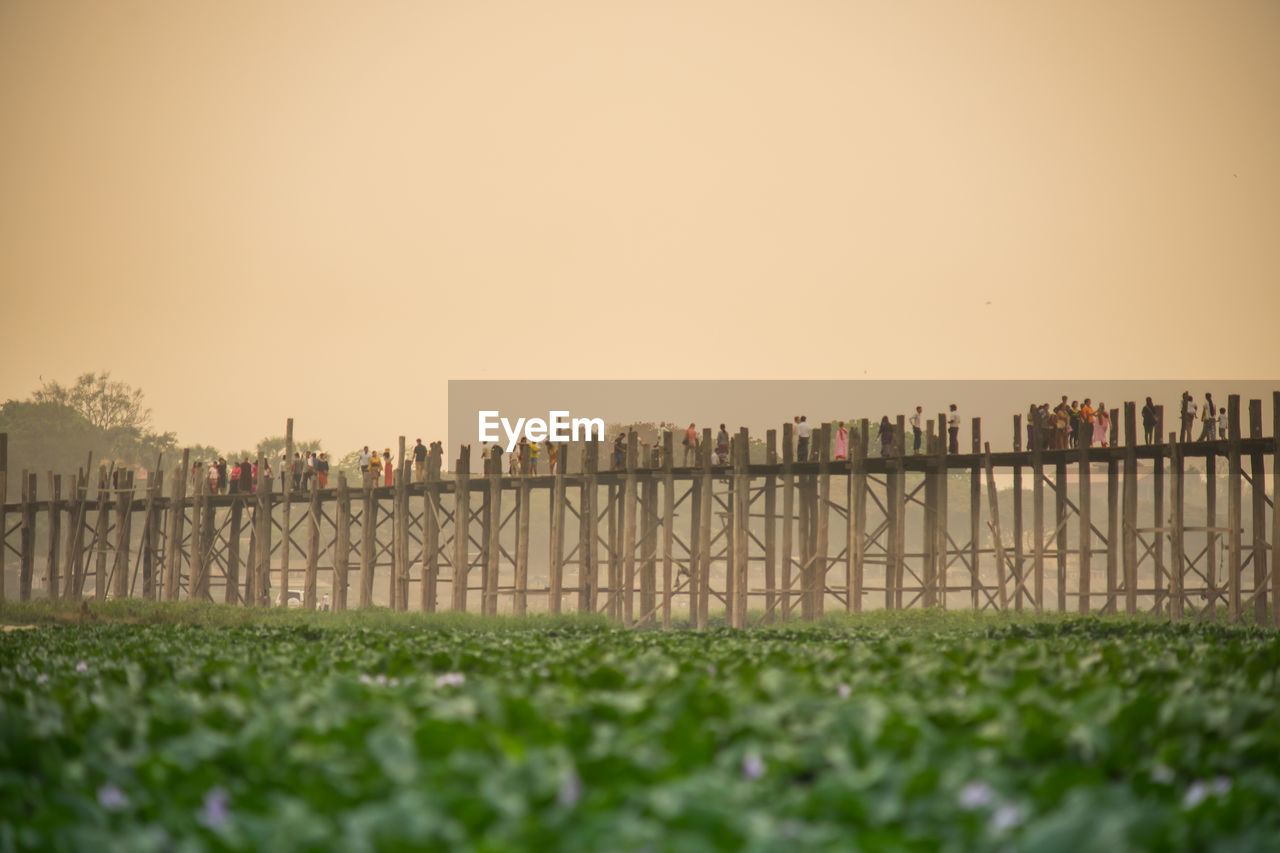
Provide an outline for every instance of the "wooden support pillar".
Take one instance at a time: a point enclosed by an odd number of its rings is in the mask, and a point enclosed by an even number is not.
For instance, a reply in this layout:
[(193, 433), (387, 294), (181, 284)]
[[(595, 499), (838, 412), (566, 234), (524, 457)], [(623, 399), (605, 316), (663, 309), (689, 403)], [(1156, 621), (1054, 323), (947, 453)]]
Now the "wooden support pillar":
[(598, 606), (599, 572), (598, 551), (598, 493), (597, 472), (599, 443), (588, 440), (584, 447), (584, 469), (580, 489), (579, 512), (579, 592), (578, 609), (580, 613), (596, 613)]
[(1240, 617), (1242, 557), (1242, 501), (1240, 400), (1238, 395), (1230, 395), (1228, 399), (1228, 417), (1229, 423), (1228, 446), (1228, 613), (1230, 622), (1234, 622)]
[(1272, 510), (1271, 545), (1271, 572), (1270, 585), (1271, 623), (1272, 627), (1280, 627), (1280, 391), (1274, 391), (1273, 396), (1272, 474), (1273, 505)]
[(620, 574), (620, 541), (622, 537), (620, 532), (621, 518), (624, 514), (619, 512), (618, 505), (621, 499), (621, 486), (610, 481), (606, 486), (607, 501), (605, 509), (606, 524), (607, 576), (607, 594), (605, 611), (610, 619), (621, 620), (621, 608), (622, 584)]
[(656, 559), (658, 522), (657, 507), (658, 482), (652, 472), (647, 472), (643, 477), (640, 486), (642, 495), (640, 548), (641, 558), (639, 571), (640, 591), (640, 624), (653, 625), (657, 606), (657, 572)]
[[(188, 599), (193, 601), (207, 598), (207, 586), (204, 542), (205, 532), (205, 512), (207, 479), (202, 472), (193, 482), (192, 519), (192, 526), (190, 552), (190, 575), (188, 585)], [(205, 594), (201, 595), (202, 586)]]
[(864, 570), (866, 519), (867, 477), (866, 471), (869, 437), (869, 419), (860, 419), (859, 432), (851, 448), (850, 500), (849, 505), (850, 525), (849, 550), (850, 566), (848, 611), (854, 613), (861, 613), (864, 582)]
[[(1160, 614), (1167, 612), (1167, 598), (1166, 567), (1164, 557), (1164, 542), (1166, 523), (1164, 500), (1165, 491), (1164, 450), (1160, 449), (1153, 461), (1153, 537), (1152, 542), (1154, 603), (1153, 612)], [(1163, 406), (1156, 406), (1157, 423), (1154, 430), (1153, 445), (1162, 448)]]
[(438, 607), (439, 559), (441, 519), (440, 490), (441, 448), (433, 442), (428, 454), (423, 497), (423, 558), (421, 600), (422, 612), (435, 613)]
[(38, 497), (38, 477), (23, 470), (21, 477), (22, 485), (20, 510), (20, 551), (19, 574), (19, 600), (24, 602), (31, 601), (35, 560), (36, 504)]
[(705, 630), (708, 624), (710, 591), (710, 573), (711, 565), (710, 554), (713, 484), (711, 470), (711, 445), (712, 437), (710, 428), (703, 428), (703, 439), (699, 448), (700, 484), (699, 505), (698, 558), (698, 602), (696, 622), (698, 629)]
[[(1268, 605), (1268, 569), (1266, 534), (1266, 471), (1262, 452), (1255, 450), (1250, 452), (1250, 488), (1252, 508), (1252, 532), (1251, 555), (1253, 566), (1253, 581), (1254, 625), (1267, 625), (1270, 618), (1270, 609)], [(1248, 407), (1250, 438), (1259, 442), (1263, 439), (1262, 430), (1262, 399), (1251, 399)]]
[(1171, 513), (1169, 534), (1170, 548), (1170, 599), (1169, 616), (1174, 621), (1182, 620), (1184, 614), (1185, 551), (1184, 542), (1184, 507), (1185, 489), (1184, 464), (1181, 445), (1172, 437), (1167, 447), (1170, 457), (1171, 489), (1170, 493)]
[(363, 610), (373, 605), (374, 576), (377, 550), (377, 524), (378, 502), (373, 495), (374, 477), (366, 472), (362, 484), (362, 521), (360, 563), (360, 590), (359, 605)]
[(1078, 444), (1078, 521), (1079, 543), (1078, 564), (1079, 570), (1077, 611), (1083, 615), (1091, 611), (1091, 561), (1092, 557), (1091, 482), (1091, 465), (1089, 457), (1090, 441), (1080, 440)]
[(465, 612), (467, 608), (469, 573), (470, 481), (470, 445), (461, 445), (454, 479), (455, 491), (455, 501), (452, 566), (453, 570), (452, 591), (452, 610), (456, 612)]
[(61, 505), (62, 477), (49, 472), (50, 496), (48, 522), (48, 546), (44, 580), (46, 598), (50, 601), (58, 601), (60, 590), (60, 572), (61, 518), (62, 509)]
[(303, 608), (310, 611), (316, 610), (318, 602), (317, 588), (318, 584), (318, 569), (320, 546), (321, 507), (319, 492), (319, 477), (311, 477), (309, 481), (310, 489), (308, 512), (308, 533), (307, 558), (303, 589)]
[(795, 515), (795, 480), (792, 470), (794, 458), (793, 423), (786, 423), (783, 427), (783, 458), (782, 462), (783, 492), (783, 512), (781, 578), (781, 614), (784, 621), (790, 618), (791, 609), (793, 534)]
[(1219, 540), (1217, 530), (1217, 474), (1216, 453), (1210, 452), (1205, 458), (1206, 516), (1206, 525), (1207, 529), (1205, 558), (1206, 578), (1208, 588), (1207, 615), (1210, 620), (1216, 621), (1218, 603), (1221, 587), (1217, 576)]
[[(970, 574), (971, 582), (970, 587), (971, 607), (976, 611), (979, 606), (980, 568), (980, 533), (981, 493), (980, 486), (981, 468), (977, 460), (983, 448), (981, 424), (981, 418), (975, 417), (971, 421), (972, 442), (971, 451), (974, 461), (970, 471)], [(1019, 523), (1015, 525), (1015, 537), (1020, 536), (1020, 507), (1015, 512), (1015, 517)], [(949, 587), (944, 584), (944, 595), (949, 595)], [(1017, 429), (1016, 416), (1015, 417), (1015, 442)], [(1020, 554), (1020, 547), (1016, 553)]]
[(1108, 450), (1107, 465), (1107, 526), (1106, 579), (1107, 597), (1103, 612), (1111, 614), (1116, 613), (1118, 608), (1120, 532), (1119, 521), (1119, 461), (1115, 455), (1113, 443)]
[(1125, 613), (1133, 616), (1137, 608), (1137, 491), (1136, 430), (1135, 404), (1131, 401), (1124, 403), (1124, 444), (1123, 523), (1123, 558), (1125, 601)]
[(765, 623), (772, 623), (777, 617), (778, 596), (777, 581), (777, 476), (772, 472), (778, 464), (777, 443), (777, 432), (775, 428), (766, 431), (766, 461), (769, 466), (770, 473), (766, 475), (764, 482), (764, 548), (765, 618)]
[[(549, 587), (548, 612), (556, 615), (562, 611), (565, 530), (566, 513), (565, 508), (565, 488), (564, 473), (567, 463), (567, 448), (558, 451), (558, 459), (552, 465), (553, 480), (550, 493), (550, 519), (551, 527), (549, 539)], [(670, 466), (670, 448), (664, 455), (664, 461)]]
[(984, 465), (986, 470), (989, 508), (991, 520), (991, 528), (996, 555), (998, 598), (1000, 610), (1004, 611), (1008, 609), (1007, 588), (1006, 561), (999, 516), (998, 497), (994, 477), (989, 444), (984, 446)]
[(8, 463), (8, 437), (7, 433), (0, 432), (0, 602), (7, 601), (6, 584), (8, 547), (7, 542), (8, 525), (6, 515)]
[(393, 511), (394, 515), (393, 534), (393, 575), (392, 608), (401, 611), (408, 611), (409, 573), (409, 528), (410, 522), (409, 489), (411, 468), (406, 453), (406, 438), (402, 434), (398, 439), (397, 470), (393, 476)]
[(1035, 429), (1031, 453), (1033, 513), (1033, 574), (1035, 611), (1041, 614), (1044, 610), (1044, 567), (1045, 553), (1043, 453), (1048, 431), (1044, 429)]
[[(737, 438), (733, 460), (734, 521), (733, 528), (734, 574), (735, 578), (731, 625), (738, 628), (746, 628), (750, 569), (749, 562), (750, 485), (749, 466), (749, 428), (741, 427)], [(825, 535), (825, 525), (820, 525), (820, 549)], [(820, 609), (821, 577), (818, 577), (818, 605)], [(824, 441), (826, 434), (825, 426), (819, 440)], [(820, 450), (820, 460), (826, 455), (826, 451)]]
[(902, 525), (902, 500), (898, 487), (899, 479), (896, 467), (900, 462), (896, 454), (892, 454), (885, 467), (886, 498), (885, 503), (887, 516), (886, 520), (885, 545), (886, 558), (884, 580), (884, 609), (889, 610), (897, 609), (900, 596), (897, 592), (897, 582), (900, 564), (900, 557), (897, 550), (898, 532)]
[(350, 490), (345, 471), (339, 470), (337, 474), (335, 522), (335, 546), (333, 576), (333, 608), (334, 612), (347, 610), (348, 604), (350, 547), (351, 543), (351, 527), (352, 519)]
[(255, 535), (257, 553), (254, 573), (255, 593), (254, 601), (257, 607), (271, 607), (272, 498), (273, 484), (272, 479), (267, 473), (267, 465), (268, 461), (264, 455), (259, 455), (258, 460), (257, 504), (255, 515), (256, 530)]
[[(1024, 604), (1024, 535), (1022, 467), (1021, 461), (1015, 461), (1012, 470), (1013, 557), (1012, 571), (1015, 586), (1014, 603), (1015, 610), (1022, 611)], [(1013, 419), (1013, 451), (1019, 455), (1023, 450), (1022, 442), (1023, 432), (1020, 415), (1014, 414)], [(974, 574), (975, 582), (972, 592), (972, 606), (976, 611), (979, 607), (979, 591), (977, 584), (979, 573), (975, 570)], [(972, 523), (976, 532), (978, 528), (978, 510), (974, 508)], [(972, 487), (972, 494), (976, 501), (977, 487), (976, 481)]]
[(228, 534), (228, 551), (226, 565), (226, 581), (224, 591), (224, 604), (235, 604), (242, 601), (239, 588), (240, 578), (240, 550), (242, 529), (243, 500), (238, 494), (233, 498), (229, 511)]
[(662, 461), (663, 465), (663, 493), (664, 497), (662, 523), (663, 551), (663, 582), (662, 624), (664, 629), (671, 628), (673, 587), (675, 482), (673, 474), (674, 438), (673, 433), (669, 429), (663, 433)]
[(117, 536), (113, 572), (113, 596), (118, 599), (128, 598), (129, 592), (129, 579), (131, 544), (133, 483), (133, 470), (124, 470), (120, 472), (118, 492), (116, 498), (116, 532)]
[(99, 467), (99, 476), (97, 494), (98, 512), (96, 521), (94, 545), (95, 549), (95, 588), (94, 597), (97, 602), (105, 600), (107, 592), (107, 568), (108, 532), (112, 502), (110, 488), (110, 476), (105, 465)]
[[(294, 449), (293, 430), (293, 418), (288, 418), (286, 424), (284, 460), (281, 469), (282, 495), (283, 499), (282, 516), (282, 528), (280, 572), (281, 576), (281, 591), (279, 601), (280, 606), (287, 607), (291, 588), (290, 566), (291, 552), (293, 548), (291, 518), (291, 504), (296, 487), (293, 480)], [(259, 477), (263, 482), (271, 478)]]
[[(498, 611), (498, 592), (501, 551), (502, 487), (501, 457), (494, 452), (495, 448), (489, 448), (489, 457), (484, 464), (487, 482), (487, 499), (483, 514), (484, 569), (482, 576), (482, 615), (496, 615)], [(520, 601), (519, 563), (523, 549), (527, 573), (527, 511), (529, 491), (528, 455), (523, 453), (520, 462), (520, 475), (515, 492), (517, 516), (516, 571), (516, 611), (523, 616), (523, 608)]]
[(624, 489), (623, 510), (624, 514), (622, 540), (624, 577), (622, 605), (622, 617), (625, 625), (629, 627), (634, 625), (633, 611), (636, 585), (637, 482), (638, 446), (638, 437), (635, 429), (630, 429), (627, 436), (626, 453), (626, 475)]
[(187, 481), (190, 476), (190, 450), (184, 448), (181, 461), (173, 476), (170, 488), (169, 515), (165, 547), (164, 574), (161, 592), (162, 599), (166, 601), (178, 601), (182, 560), (182, 542), (184, 535), (186, 487)]
[[(157, 575), (162, 564), (160, 542), (160, 529), (162, 525), (163, 514), (159, 504), (162, 492), (162, 469), (159, 463), (148, 479), (143, 545), (144, 550), (142, 595), (145, 600), (155, 600)], [(212, 515), (211, 508), (208, 514)]]
[(1065, 458), (1059, 458), (1055, 464), (1055, 481), (1054, 486), (1055, 508), (1055, 535), (1054, 542), (1056, 554), (1057, 610), (1064, 613), (1067, 609), (1067, 564), (1069, 539), (1068, 534), (1066, 463)]
[(895, 609), (902, 609), (904, 604), (905, 568), (905, 540), (907, 499), (906, 495), (905, 434), (905, 416), (899, 414), (896, 419), (894, 438), (894, 453), (896, 461), (893, 471), (897, 481), (896, 488), (898, 518), (899, 522), (896, 530), (894, 551), (896, 555), (894, 588), (895, 592)]
[(922, 560), (920, 602), (924, 608), (936, 607), (937, 567), (937, 521), (938, 517), (937, 496), (939, 453), (939, 443), (944, 453), (946, 446), (946, 423), (944, 415), (939, 422), (930, 421), (927, 425), (928, 432), (925, 451), (923, 531), (921, 545)]
[[(811, 612), (813, 619), (820, 619), (824, 616), (827, 581), (829, 566), (830, 480), (831, 423), (822, 423), (818, 435), (818, 467), (817, 492), (814, 502), (814, 513), (816, 517), (816, 544), (809, 588), (812, 599)], [(742, 492), (745, 497), (748, 487), (748, 477), (744, 463)], [(744, 559), (747, 537), (743, 533)]]
[[(85, 578), (84, 553), (84, 535), (87, 512), (87, 500), (88, 478), (92, 463), (90, 454), (89, 467), (78, 472), (75, 484), (73, 503), (70, 515), (71, 527), (68, 533), (65, 575), (68, 583), (66, 598), (77, 601), (82, 598)], [(0, 509), (0, 536), (4, 530), (3, 509)], [(4, 486), (0, 484), (0, 506), (4, 499)], [(0, 580), (0, 600), (3, 600), (3, 582)], [(0, 574), (3, 574), (3, 559), (0, 557)], [(159, 538), (154, 536), (152, 546), (153, 554), (155, 549), (155, 539)], [(156, 492), (159, 493), (159, 483), (155, 482)], [(5, 477), (0, 470), (0, 482)], [(0, 542), (0, 551), (4, 550)]]

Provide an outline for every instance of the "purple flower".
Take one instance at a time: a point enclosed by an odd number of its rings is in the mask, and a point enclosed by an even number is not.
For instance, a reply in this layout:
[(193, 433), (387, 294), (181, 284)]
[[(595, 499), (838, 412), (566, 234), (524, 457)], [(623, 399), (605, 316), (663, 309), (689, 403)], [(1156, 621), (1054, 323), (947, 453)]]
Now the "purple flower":
[(83, 673), (87, 671), (88, 668), (86, 662), (82, 660), (77, 663), (75, 668), (77, 672)]
[(764, 762), (758, 754), (754, 752), (748, 752), (743, 756), (741, 770), (743, 778), (749, 781), (753, 781), (759, 779), (764, 774), (765, 768)]
[(107, 811), (118, 811), (128, 807), (129, 799), (122, 789), (112, 783), (107, 783), (100, 787), (97, 792), (98, 804)]
[(843, 699), (848, 698), (851, 694), (851, 689), (848, 684), (841, 683), (837, 687), (836, 691), (839, 697)]
[(572, 808), (580, 801), (583, 790), (582, 781), (575, 767), (571, 767), (562, 779), (557, 795), (557, 801), (560, 806), (566, 808)]
[(435, 680), (436, 687), (455, 686), (460, 686), (464, 684), (466, 680), (465, 675), (459, 672), (448, 672), (438, 676)]
[(42, 686), (48, 683), (49, 679), (48, 675), (44, 673), (40, 673), (36, 679), (36, 683)]
[(228, 792), (220, 787), (214, 787), (206, 793), (202, 807), (197, 817), (200, 823), (211, 829), (218, 829), (226, 825), (229, 819), (229, 812), (228, 808), (229, 796)]
[(963, 809), (971, 811), (990, 804), (994, 796), (994, 792), (988, 784), (982, 781), (974, 781), (965, 785), (961, 790), (958, 797), (959, 803)]
[(1022, 823), (1023, 819), (1022, 811), (1018, 806), (1006, 804), (1001, 806), (995, 810), (990, 819), (990, 827), (993, 833), (1002, 834)]

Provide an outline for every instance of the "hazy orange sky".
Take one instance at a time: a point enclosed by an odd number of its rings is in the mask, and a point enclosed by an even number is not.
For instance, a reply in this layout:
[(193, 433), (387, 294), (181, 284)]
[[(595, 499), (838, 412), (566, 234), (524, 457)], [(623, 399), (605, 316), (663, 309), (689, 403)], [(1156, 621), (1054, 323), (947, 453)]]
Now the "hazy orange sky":
[(239, 450), (296, 418), (300, 438), (322, 437), (331, 451), (445, 431), (448, 378), (802, 378), (1277, 377), (1280, 337), (1280, 2), (1251, 2), (557, 2), (4, 2), (0, 6), (0, 271), (4, 324), (0, 399), (27, 396), (40, 381), (104, 368), (146, 391), (157, 424), (183, 440)]

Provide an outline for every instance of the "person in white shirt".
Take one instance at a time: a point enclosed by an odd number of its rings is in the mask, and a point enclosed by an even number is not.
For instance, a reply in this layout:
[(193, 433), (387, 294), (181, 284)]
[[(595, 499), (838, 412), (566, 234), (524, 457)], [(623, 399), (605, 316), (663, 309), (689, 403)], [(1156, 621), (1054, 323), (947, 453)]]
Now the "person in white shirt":
[(947, 421), (948, 425), (949, 443), (949, 448), (948, 452), (952, 454), (958, 454), (958, 435), (960, 422), (956, 404), (951, 403)]
[(807, 422), (807, 416), (802, 415), (796, 431), (797, 435), (797, 448), (796, 461), (808, 461), (809, 444), (812, 428)]
[(913, 430), (914, 438), (914, 454), (919, 454), (921, 448), (922, 432), (922, 406), (917, 406), (915, 412), (909, 417), (909, 422)]
[(1224, 440), (1228, 438), (1229, 426), (1228, 413), (1226, 407), (1219, 407), (1217, 416), (1218, 426), (1218, 438)]

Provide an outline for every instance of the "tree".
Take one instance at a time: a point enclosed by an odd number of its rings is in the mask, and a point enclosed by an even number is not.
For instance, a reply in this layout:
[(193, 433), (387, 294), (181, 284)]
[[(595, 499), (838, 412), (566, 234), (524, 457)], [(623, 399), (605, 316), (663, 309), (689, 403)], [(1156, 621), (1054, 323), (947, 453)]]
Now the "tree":
[(92, 425), (105, 431), (123, 427), (136, 429), (140, 435), (150, 428), (151, 410), (143, 405), (143, 391), (120, 381), (111, 381), (109, 370), (101, 373), (86, 373), (79, 376), (73, 385), (67, 387), (53, 380), (47, 382), (32, 395), (35, 403), (56, 403), (69, 406), (84, 417)]
[[(286, 447), (286, 438), (282, 436), (268, 436), (258, 442), (255, 453), (263, 455), (269, 460), (283, 455)], [(308, 452), (323, 453), (322, 440), (311, 440), (305, 441), (294, 439), (294, 452), (304, 454)]]
[(44, 471), (70, 475), (86, 464), (90, 451), (94, 451), (95, 459), (104, 458), (102, 432), (71, 407), (61, 403), (8, 400), (0, 408), (0, 431), (9, 434), (9, 494), (13, 496), (19, 485), (18, 476), (22, 468), (41, 474), (40, 488), (45, 489)]

